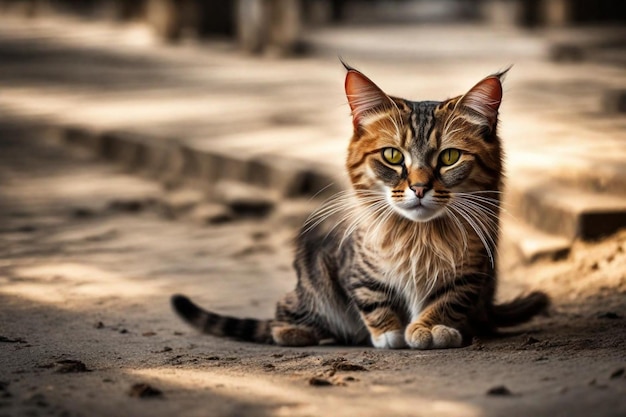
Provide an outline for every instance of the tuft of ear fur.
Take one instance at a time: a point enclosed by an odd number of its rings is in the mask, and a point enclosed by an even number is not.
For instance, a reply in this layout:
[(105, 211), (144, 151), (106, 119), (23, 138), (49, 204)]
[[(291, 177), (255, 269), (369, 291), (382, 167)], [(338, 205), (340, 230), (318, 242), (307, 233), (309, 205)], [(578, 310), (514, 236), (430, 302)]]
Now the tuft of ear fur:
[(364, 124), (364, 120), (367, 115), (372, 113), (392, 106), (393, 104), (390, 98), (374, 83), (368, 78), (360, 72), (344, 63), (344, 65), (348, 71), (346, 75), (345, 84), (346, 95), (352, 112), (353, 122), (355, 129)]
[(502, 87), (502, 81), (510, 67), (503, 71), (486, 77), (469, 90), (460, 100), (460, 104), (470, 109), (486, 120), (492, 129), (496, 126), (497, 120), (498, 110), (500, 106), (503, 92)]

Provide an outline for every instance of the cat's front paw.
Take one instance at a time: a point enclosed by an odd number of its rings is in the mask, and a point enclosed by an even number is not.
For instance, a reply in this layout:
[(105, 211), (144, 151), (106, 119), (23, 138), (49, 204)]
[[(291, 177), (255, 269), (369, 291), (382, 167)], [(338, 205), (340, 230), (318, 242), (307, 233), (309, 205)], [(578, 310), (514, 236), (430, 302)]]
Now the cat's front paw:
[(371, 340), (375, 348), (390, 349), (400, 349), (406, 347), (405, 339), (402, 330), (391, 330), (383, 333), (377, 336), (372, 336)]
[(435, 325), (431, 330), (433, 343), (432, 347), (436, 349), (443, 348), (456, 348), (461, 347), (463, 342), (463, 338), (460, 332), (456, 329), (443, 325)]
[(456, 329), (443, 325), (436, 325), (430, 328), (420, 323), (411, 323), (407, 328), (405, 334), (406, 342), (409, 347), (416, 349), (436, 349), (461, 347), (463, 340), (461, 333)]

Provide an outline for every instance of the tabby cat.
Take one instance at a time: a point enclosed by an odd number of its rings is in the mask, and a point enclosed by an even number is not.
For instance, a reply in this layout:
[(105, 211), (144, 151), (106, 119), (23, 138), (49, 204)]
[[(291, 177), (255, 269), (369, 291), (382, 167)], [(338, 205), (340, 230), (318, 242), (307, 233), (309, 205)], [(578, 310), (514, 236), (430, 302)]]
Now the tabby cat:
[(497, 247), (501, 191), (503, 175), (501, 142), (496, 132), (505, 71), (486, 77), (463, 95), (443, 101), (411, 101), (387, 95), (364, 74), (346, 65), (345, 89), (352, 113), (354, 132), (349, 145), (346, 165), (353, 189), (335, 198), (308, 220), (297, 240), (295, 267), (298, 277), (297, 287), (278, 302), (274, 319), (266, 320), (232, 318), (203, 310), (181, 295), (172, 296), (173, 307), (183, 319), (202, 332), (241, 340), (290, 346), (314, 345), (330, 339), (339, 344), (371, 344), (378, 348), (408, 348), (423, 349), (460, 347), (470, 342), (473, 336), (493, 332), (499, 327), (513, 326), (527, 321), (548, 307), (549, 299), (544, 293), (534, 292), (504, 304), (494, 304), (496, 285), (495, 251)]

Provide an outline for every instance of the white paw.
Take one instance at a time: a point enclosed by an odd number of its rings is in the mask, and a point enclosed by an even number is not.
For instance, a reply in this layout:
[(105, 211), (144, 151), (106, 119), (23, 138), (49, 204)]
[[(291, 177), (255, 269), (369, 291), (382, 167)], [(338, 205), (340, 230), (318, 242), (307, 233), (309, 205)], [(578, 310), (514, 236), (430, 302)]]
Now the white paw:
[(461, 333), (457, 330), (453, 328), (443, 325), (436, 325), (431, 329), (432, 339), (432, 348), (440, 349), (441, 348), (456, 348), (462, 346), (463, 339)]
[(414, 349), (418, 349), (423, 350), (432, 348), (432, 335), (430, 329), (424, 326), (416, 325), (409, 325), (406, 330), (405, 335), (408, 346)]
[(400, 349), (406, 347), (403, 333), (400, 329), (383, 333), (377, 336), (372, 336), (372, 341), (373, 345), (377, 348), (388, 349)]
[(431, 328), (429, 328), (416, 322), (408, 326), (406, 332), (406, 339), (407, 343), (411, 348), (418, 349), (436, 349), (461, 347), (463, 339), (461, 333), (456, 329), (443, 325), (436, 325)]

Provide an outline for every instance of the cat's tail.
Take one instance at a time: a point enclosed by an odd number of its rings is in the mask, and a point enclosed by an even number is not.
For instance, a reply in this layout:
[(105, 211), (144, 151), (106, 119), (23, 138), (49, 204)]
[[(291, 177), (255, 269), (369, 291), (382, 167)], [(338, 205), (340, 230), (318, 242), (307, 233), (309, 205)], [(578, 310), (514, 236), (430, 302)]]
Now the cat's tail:
[(513, 326), (524, 323), (537, 315), (546, 312), (550, 304), (550, 299), (544, 292), (536, 291), (526, 295), (515, 299), (509, 302), (492, 306), (490, 317), (491, 323), (494, 327), (506, 327)]
[(244, 341), (267, 344), (273, 344), (270, 325), (272, 320), (244, 319), (220, 315), (203, 309), (192, 302), (188, 297), (181, 295), (173, 295), (171, 301), (173, 308), (181, 318), (194, 328), (206, 334), (224, 337), (228, 337)]

